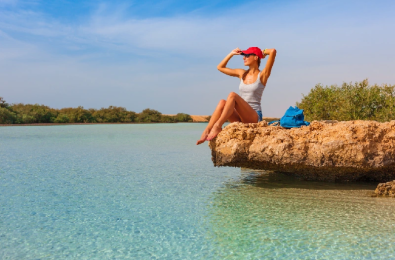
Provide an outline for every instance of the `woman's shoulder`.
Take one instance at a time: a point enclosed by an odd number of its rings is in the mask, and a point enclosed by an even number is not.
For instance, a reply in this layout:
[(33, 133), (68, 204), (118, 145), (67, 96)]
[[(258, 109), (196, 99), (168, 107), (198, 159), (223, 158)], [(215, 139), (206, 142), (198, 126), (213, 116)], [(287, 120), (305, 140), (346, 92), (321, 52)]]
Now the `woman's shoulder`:
[(237, 72), (238, 76), (238, 78), (240, 78), (241, 79), (246, 73), (247, 72), (249, 71), (244, 69), (239, 68), (234, 70)]

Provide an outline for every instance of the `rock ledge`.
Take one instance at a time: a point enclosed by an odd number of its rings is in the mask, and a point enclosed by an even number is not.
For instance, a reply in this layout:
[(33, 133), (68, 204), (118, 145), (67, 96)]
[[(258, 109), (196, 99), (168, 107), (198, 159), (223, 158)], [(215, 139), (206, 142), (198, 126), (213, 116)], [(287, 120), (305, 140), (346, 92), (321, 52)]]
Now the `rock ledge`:
[(300, 128), (286, 129), (279, 126), (268, 126), (266, 122), (262, 122), (255, 124), (231, 123), (213, 140), (209, 144), (212, 151), (212, 159), (215, 166), (228, 166), (275, 170), (299, 176), (305, 179), (328, 181), (386, 181), (395, 179), (395, 121), (381, 123), (374, 121), (313, 121), (310, 126), (304, 126)]

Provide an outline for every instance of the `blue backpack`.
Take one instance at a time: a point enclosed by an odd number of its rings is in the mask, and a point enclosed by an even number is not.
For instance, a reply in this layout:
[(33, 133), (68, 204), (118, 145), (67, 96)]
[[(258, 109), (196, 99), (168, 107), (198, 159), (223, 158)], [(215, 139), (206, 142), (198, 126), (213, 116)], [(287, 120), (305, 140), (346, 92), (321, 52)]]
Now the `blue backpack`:
[(285, 113), (283, 117), (279, 120), (270, 122), (269, 125), (279, 122), (282, 127), (287, 128), (292, 128), (296, 127), (298, 128), (302, 126), (302, 125), (307, 126), (311, 124), (305, 120), (304, 122), (304, 118), (303, 109), (299, 109), (299, 108), (295, 106), (295, 107), (290, 106), (288, 110)]

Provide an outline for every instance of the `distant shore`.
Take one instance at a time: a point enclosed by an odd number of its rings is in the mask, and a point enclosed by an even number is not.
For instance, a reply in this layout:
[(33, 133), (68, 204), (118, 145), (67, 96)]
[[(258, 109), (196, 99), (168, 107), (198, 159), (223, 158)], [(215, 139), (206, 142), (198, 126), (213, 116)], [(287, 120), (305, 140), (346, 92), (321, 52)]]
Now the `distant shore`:
[[(210, 116), (206, 115), (190, 115), (192, 118), (194, 123), (195, 122), (208, 122), (208, 119), (206, 119)], [(268, 122), (276, 120), (278, 120), (281, 118), (271, 117), (262, 117), (262, 120), (264, 120)], [(172, 114), (167, 114), (165, 115), (172, 116), (176, 116)]]
[[(162, 122), (152, 122), (146, 123), (138, 122), (134, 122), (122, 123), (118, 122), (116, 123), (42, 123), (22, 124), (0, 124), (0, 126), (46, 126), (67, 125), (94, 125), (113, 124), (157, 124)], [(191, 115), (192, 119), (193, 119), (193, 123), (206, 123), (208, 122), (207, 117), (208, 119), (208, 115)], [(264, 120), (268, 122), (276, 120), (278, 120), (281, 118), (269, 117), (263, 117), (263, 121)], [(175, 116), (170, 114), (167, 116)], [(183, 123), (185, 122), (181, 122), (179, 123)]]
[[(194, 123), (195, 122), (208, 122), (208, 119), (206, 119), (210, 116), (208, 115), (190, 115)], [(176, 114), (162, 114), (165, 116), (176, 116)]]
[(172, 123), (162, 122), (117, 122), (113, 123), (107, 122), (105, 123), (42, 123), (22, 124), (0, 124), (0, 127), (13, 126), (48, 126), (67, 125), (108, 125), (127, 124), (165, 124), (184, 123), (205, 123), (203, 122), (176, 122)]

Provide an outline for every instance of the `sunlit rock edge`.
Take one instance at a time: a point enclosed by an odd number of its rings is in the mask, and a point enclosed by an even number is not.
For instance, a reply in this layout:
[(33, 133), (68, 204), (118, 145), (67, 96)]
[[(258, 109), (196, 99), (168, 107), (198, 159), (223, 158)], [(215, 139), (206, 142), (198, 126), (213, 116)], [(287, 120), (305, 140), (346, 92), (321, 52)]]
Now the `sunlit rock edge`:
[(214, 140), (208, 142), (212, 152), (212, 159), (215, 166), (224, 166), (245, 167), (253, 169), (273, 170), (294, 175), (310, 180), (333, 181), (387, 181), (395, 179), (395, 121), (381, 123), (374, 121), (313, 121), (310, 126), (303, 126), (299, 128), (286, 129), (279, 126), (268, 126), (266, 121), (254, 124), (232, 123), (225, 127)]

